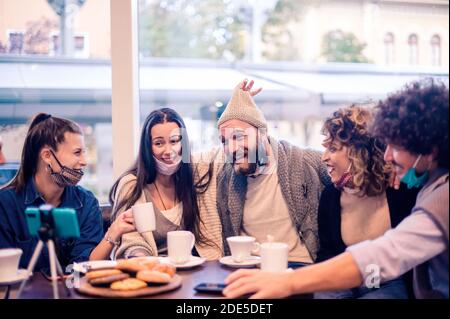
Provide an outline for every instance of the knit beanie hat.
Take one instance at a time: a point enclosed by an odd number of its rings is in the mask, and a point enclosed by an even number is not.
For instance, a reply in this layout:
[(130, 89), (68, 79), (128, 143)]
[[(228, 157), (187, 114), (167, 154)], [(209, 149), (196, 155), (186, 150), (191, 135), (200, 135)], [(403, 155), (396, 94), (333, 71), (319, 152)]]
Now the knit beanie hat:
[(267, 123), (262, 113), (256, 105), (251, 96), (249, 91), (245, 91), (240, 88), (239, 84), (234, 90), (231, 98), (227, 105), (225, 110), (220, 117), (218, 121), (218, 126), (229, 120), (235, 119), (240, 120), (249, 124), (257, 128), (262, 128), (267, 129)]

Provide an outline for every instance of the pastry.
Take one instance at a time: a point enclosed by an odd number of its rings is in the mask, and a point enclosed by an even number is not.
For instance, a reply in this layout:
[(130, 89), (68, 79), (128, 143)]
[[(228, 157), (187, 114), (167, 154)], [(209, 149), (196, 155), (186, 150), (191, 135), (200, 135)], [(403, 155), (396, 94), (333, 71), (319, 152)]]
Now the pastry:
[(131, 276), (128, 274), (123, 273), (119, 274), (113, 275), (97, 278), (89, 280), (89, 283), (93, 286), (109, 286), (111, 283), (129, 278)]
[(117, 261), (116, 269), (134, 273), (138, 272), (138, 271), (147, 269), (145, 265), (143, 265), (140, 261), (135, 258), (136, 259), (122, 259)]
[(136, 278), (145, 282), (150, 283), (155, 283), (162, 284), (170, 282), (171, 278), (169, 274), (158, 271), (152, 270), (141, 270), (143, 271), (139, 271), (136, 275)]
[(116, 290), (127, 291), (141, 289), (147, 287), (147, 283), (141, 280), (134, 278), (128, 278), (123, 280), (117, 281), (112, 283), (110, 287), (112, 290)]
[(86, 278), (89, 280), (104, 277), (121, 274), (124, 273), (120, 270), (116, 269), (103, 269), (105, 270), (100, 270), (90, 271), (86, 274)]
[(146, 260), (141, 262), (141, 265), (146, 266), (144, 267), (148, 270), (153, 270), (156, 266), (160, 265), (159, 261), (157, 259), (154, 259), (150, 260)]
[(155, 265), (152, 270), (159, 271), (165, 273), (166, 273), (172, 278), (173, 278), (176, 272), (176, 268), (173, 266), (169, 264), (160, 263), (156, 265)]

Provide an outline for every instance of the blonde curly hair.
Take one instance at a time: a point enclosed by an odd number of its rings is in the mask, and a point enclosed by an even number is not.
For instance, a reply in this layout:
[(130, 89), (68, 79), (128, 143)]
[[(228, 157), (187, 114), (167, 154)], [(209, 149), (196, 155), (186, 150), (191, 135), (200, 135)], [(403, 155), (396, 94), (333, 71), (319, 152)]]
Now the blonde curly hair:
[(333, 144), (337, 149), (341, 149), (344, 145), (348, 148), (347, 152), (351, 165), (351, 172), (353, 176), (353, 182), (354, 186), (361, 189), (361, 196), (376, 196), (382, 194), (388, 185), (390, 173), (392, 169), (390, 165), (384, 161), (383, 156), (384, 156), (385, 146), (382, 142), (372, 137), (369, 133), (369, 127), (373, 119), (373, 114), (369, 108), (356, 105), (351, 105), (350, 107), (342, 108), (334, 112), (333, 115), (327, 118), (322, 129), (322, 134), (326, 136), (324, 142), (326, 147)]

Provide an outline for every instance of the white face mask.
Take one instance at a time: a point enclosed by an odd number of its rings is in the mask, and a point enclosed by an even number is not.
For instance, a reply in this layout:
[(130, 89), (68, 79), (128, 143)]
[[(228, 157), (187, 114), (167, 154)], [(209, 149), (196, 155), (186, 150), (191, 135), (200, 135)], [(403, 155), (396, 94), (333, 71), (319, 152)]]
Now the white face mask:
[(175, 162), (171, 164), (168, 164), (163, 162), (159, 160), (154, 156), (153, 155), (154, 161), (155, 159), (157, 171), (161, 174), (170, 176), (177, 172), (181, 164), (182, 158), (181, 156), (177, 156), (177, 158)]

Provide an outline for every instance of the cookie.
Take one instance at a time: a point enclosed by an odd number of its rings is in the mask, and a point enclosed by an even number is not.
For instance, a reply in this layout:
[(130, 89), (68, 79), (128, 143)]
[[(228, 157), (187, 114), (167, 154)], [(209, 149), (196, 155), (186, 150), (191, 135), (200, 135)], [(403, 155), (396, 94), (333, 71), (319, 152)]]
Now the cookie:
[(165, 273), (166, 273), (172, 278), (173, 278), (176, 272), (176, 268), (173, 266), (169, 264), (160, 263), (156, 265), (155, 265), (152, 270), (159, 271)]
[(139, 271), (136, 275), (136, 278), (145, 282), (150, 283), (164, 284), (170, 282), (171, 278), (169, 274), (158, 271), (152, 270), (141, 270), (143, 271)]
[(147, 283), (141, 280), (134, 278), (128, 278), (123, 280), (117, 281), (112, 283), (110, 287), (113, 290), (118, 290), (125, 291), (136, 290), (141, 289), (147, 287)]
[(115, 275), (121, 274), (124, 273), (120, 270), (116, 269), (106, 269), (102, 270), (90, 271), (86, 274), (86, 277), (88, 280)]
[(114, 275), (97, 278), (89, 280), (89, 283), (93, 286), (109, 286), (111, 283), (129, 278), (131, 276), (128, 274), (122, 273), (120, 274)]

